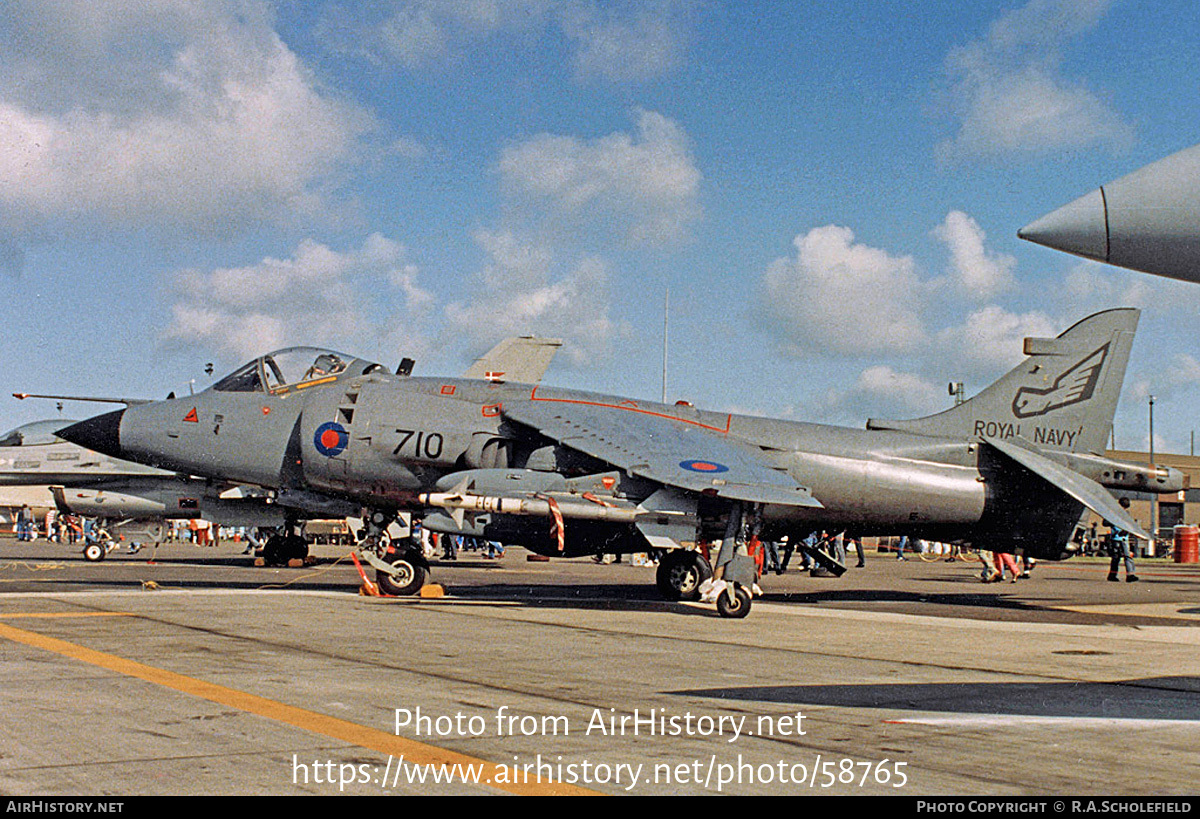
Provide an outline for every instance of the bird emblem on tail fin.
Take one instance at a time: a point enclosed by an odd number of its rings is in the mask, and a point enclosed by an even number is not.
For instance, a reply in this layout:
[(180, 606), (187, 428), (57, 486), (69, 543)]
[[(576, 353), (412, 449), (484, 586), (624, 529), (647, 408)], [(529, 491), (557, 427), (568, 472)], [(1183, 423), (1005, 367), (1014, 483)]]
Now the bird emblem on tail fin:
[(1059, 376), (1049, 388), (1022, 387), (1017, 391), (1012, 404), (1013, 413), (1018, 419), (1040, 416), (1061, 408), (1085, 401), (1092, 397), (1098, 384), (1101, 372), (1110, 346), (1106, 343)]

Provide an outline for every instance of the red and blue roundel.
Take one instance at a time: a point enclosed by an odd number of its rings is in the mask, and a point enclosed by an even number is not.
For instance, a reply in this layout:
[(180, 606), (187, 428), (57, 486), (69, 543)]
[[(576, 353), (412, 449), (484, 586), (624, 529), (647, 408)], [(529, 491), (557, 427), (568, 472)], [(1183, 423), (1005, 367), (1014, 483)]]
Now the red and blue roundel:
[(720, 463), (704, 460), (694, 460), (689, 460), (681, 461), (679, 465), (683, 468), (691, 471), (712, 474), (727, 472), (730, 468)]
[(339, 424), (335, 422), (328, 422), (319, 426), (315, 432), (313, 441), (315, 447), (320, 454), (329, 457), (334, 457), (342, 453), (347, 447), (349, 440), (348, 432)]

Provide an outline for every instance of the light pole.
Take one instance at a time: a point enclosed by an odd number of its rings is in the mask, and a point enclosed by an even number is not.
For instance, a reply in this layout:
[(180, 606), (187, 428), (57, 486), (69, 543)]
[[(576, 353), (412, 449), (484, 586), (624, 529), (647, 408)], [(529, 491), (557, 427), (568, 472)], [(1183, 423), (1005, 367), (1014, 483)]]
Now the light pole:
[(662, 384), (661, 403), (665, 404), (667, 400), (667, 380), (668, 358), (668, 328), (669, 306), (669, 284), (665, 290), (664, 303), (663, 342), (662, 357)]
[[(1158, 494), (1151, 492), (1151, 527), (1150, 531), (1151, 539), (1148, 545), (1150, 556), (1154, 556), (1158, 531), (1159, 511)], [(1149, 395), (1149, 461), (1153, 471), (1155, 461), (1154, 452), (1154, 410), (1155, 396)]]

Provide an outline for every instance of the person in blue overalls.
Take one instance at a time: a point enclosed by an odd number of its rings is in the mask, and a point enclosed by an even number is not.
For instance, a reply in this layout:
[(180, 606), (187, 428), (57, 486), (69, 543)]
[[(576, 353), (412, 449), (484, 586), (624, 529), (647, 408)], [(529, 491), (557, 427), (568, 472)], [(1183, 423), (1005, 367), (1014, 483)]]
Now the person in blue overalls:
[(1111, 560), (1107, 581), (1118, 582), (1118, 575), (1121, 562), (1125, 562), (1126, 582), (1136, 582), (1140, 579), (1134, 572), (1134, 563), (1130, 548), (1129, 535), (1128, 533), (1106, 522), (1111, 528), (1108, 538), (1108, 549)]

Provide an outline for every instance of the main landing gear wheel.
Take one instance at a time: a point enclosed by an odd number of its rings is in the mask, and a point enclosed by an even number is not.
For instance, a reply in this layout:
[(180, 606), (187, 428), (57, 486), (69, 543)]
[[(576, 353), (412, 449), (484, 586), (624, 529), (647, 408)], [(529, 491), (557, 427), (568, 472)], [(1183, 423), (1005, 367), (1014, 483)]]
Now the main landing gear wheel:
[(377, 570), (376, 577), (377, 584), (383, 593), (392, 596), (407, 596), (416, 593), (424, 585), (427, 573), (425, 567), (405, 556), (390, 561), (390, 565), (398, 572), (394, 575), (390, 575), (382, 571)]
[(675, 549), (665, 553), (660, 560), (656, 576), (656, 584), (661, 594), (668, 600), (698, 600), (700, 595), (699, 588), (701, 584), (712, 576), (712, 568), (699, 552), (679, 549)]
[(92, 562), (98, 562), (104, 559), (107, 554), (107, 550), (104, 544), (100, 543), (90, 543), (84, 549), (83, 554), (86, 560)]
[(266, 565), (286, 565), (290, 559), (304, 560), (308, 555), (308, 544), (301, 535), (285, 535), (277, 534), (271, 536), (263, 547), (262, 556)]
[(733, 593), (731, 597), (728, 589), (719, 594), (716, 601), (718, 611), (722, 617), (731, 618), (745, 618), (751, 609), (751, 595), (745, 588), (735, 584), (732, 588)]

